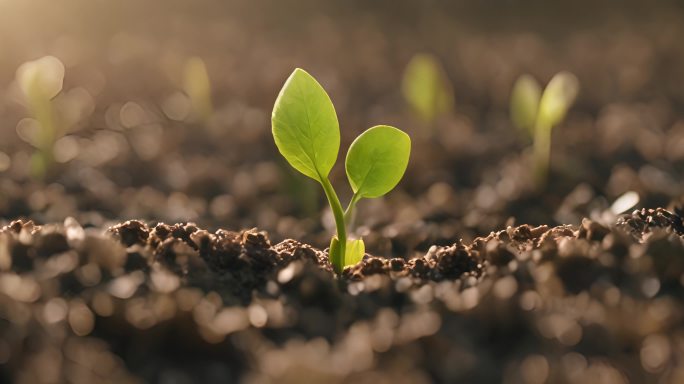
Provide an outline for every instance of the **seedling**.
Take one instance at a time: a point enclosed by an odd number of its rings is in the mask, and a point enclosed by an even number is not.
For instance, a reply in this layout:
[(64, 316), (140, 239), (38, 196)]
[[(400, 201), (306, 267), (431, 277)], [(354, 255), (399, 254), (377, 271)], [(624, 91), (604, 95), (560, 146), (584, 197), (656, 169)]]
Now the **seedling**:
[(209, 76), (206, 67), (205, 63), (200, 57), (192, 57), (186, 61), (184, 71), (183, 87), (185, 92), (190, 100), (191, 107), (194, 114), (204, 122), (208, 121), (213, 112), (213, 108), (211, 94), (211, 88)]
[(275, 103), (272, 115), (272, 132), (279, 151), (293, 168), (321, 184), (333, 213), (336, 226), (336, 235), (331, 239), (329, 256), (336, 272), (340, 273), (345, 266), (354, 264), (361, 260), (365, 252), (365, 246), (362, 239), (347, 238), (347, 228), (353, 218), (355, 207), (360, 199), (380, 197), (392, 190), (401, 179), (407, 167), (410, 154), (411, 140), (407, 134), (396, 128), (385, 125), (374, 126), (357, 137), (349, 148), (345, 162), (346, 173), (352, 189), (353, 195), (345, 211), (329, 179), (329, 174), (337, 160), (340, 144), (340, 133), (338, 119), (332, 102), (325, 90), (310, 74), (298, 67), (287, 79)]
[(528, 75), (523, 75), (516, 81), (511, 95), (510, 106), (511, 120), (517, 128), (529, 134), (533, 140), (533, 176), (538, 187), (543, 186), (546, 182), (550, 159), (551, 137), (552, 129), (564, 119), (569, 109), (574, 102), (579, 90), (579, 83), (576, 77), (568, 72), (560, 72), (552, 78), (542, 93), (540, 86), (534, 78)]
[(417, 54), (411, 59), (404, 72), (402, 84), (402, 92), (405, 99), (408, 104), (417, 116), (428, 126), (432, 126), (437, 118), (451, 112), (454, 105), (453, 90), (451, 86), (445, 70), (437, 58), (428, 54)]
[(62, 91), (65, 68), (60, 60), (52, 56), (46, 56), (39, 59), (22, 64), (17, 70), (16, 75), (17, 82), (25, 98), (26, 104), (34, 120), (27, 123), (36, 128), (30, 135), (29, 142), (37, 148), (31, 159), (31, 171), (34, 177), (43, 178), (53, 160), (53, 145), (60, 135), (60, 131), (52, 99)]

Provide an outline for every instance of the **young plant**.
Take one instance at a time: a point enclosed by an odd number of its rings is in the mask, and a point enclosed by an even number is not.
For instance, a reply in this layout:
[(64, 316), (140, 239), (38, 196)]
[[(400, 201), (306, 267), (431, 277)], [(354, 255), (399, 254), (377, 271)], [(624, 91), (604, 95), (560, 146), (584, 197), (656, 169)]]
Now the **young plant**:
[(60, 131), (54, 105), (52, 100), (62, 91), (65, 68), (60, 60), (52, 56), (46, 56), (39, 59), (22, 64), (16, 71), (16, 81), (23, 94), (27, 106), (33, 118), (26, 126), (35, 127), (34, 131), (26, 138), (37, 148), (31, 158), (31, 171), (34, 177), (42, 179), (53, 161), (53, 145), (60, 135)]
[(356, 204), (360, 199), (380, 197), (392, 190), (402, 178), (408, 164), (411, 142), (407, 134), (396, 128), (384, 125), (375, 126), (367, 130), (355, 139), (348, 151), (345, 162), (346, 172), (353, 194), (345, 211), (328, 177), (337, 159), (340, 145), (340, 133), (338, 119), (332, 102), (323, 87), (307, 72), (298, 68), (287, 79), (275, 103), (272, 115), (272, 132), (279, 151), (294, 169), (320, 183), (331, 207), (336, 225), (336, 235), (331, 240), (329, 256), (336, 272), (340, 273), (345, 266), (354, 264), (361, 260), (365, 252), (365, 246), (362, 239), (352, 239), (347, 237), (347, 229), (353, 217)]
[(513, 88), (510, 101), (510, 110), (511, 120), (517, 128), (528, 133), (533, 138), (533, 176), (538, 187), (543, 186), (546, 182), (550, 159), (551, 137), (552, 129), (564, 119), (575, 100), (579, 90), (579, 83), (576, 77), (568, 72), (560, 72), (551, 79), (542, 93), (541, 87), (534, 78), (528, 75), (521, 76), (516, 82)]
[(418, 117), (428, 126), (432, 126), (437, 118), (443, 115), (450, 113), (453, 109), (454, 103), (453, 90), (451, 86), (445, 70), (437, 58), (428, 54), (416, 54), (409, 62), (404, 72), (402, 83), (402, 93), (407, 103)]
[(198, 57), (192, 57), (186, 61), (184, 69), (183, 82), (183, 88), (189, 99), (193, 113), (204, 122), (209, 120), (213, 112), (213, 108), (211, 94), (211, 86), (209, 77), (204, 60)]

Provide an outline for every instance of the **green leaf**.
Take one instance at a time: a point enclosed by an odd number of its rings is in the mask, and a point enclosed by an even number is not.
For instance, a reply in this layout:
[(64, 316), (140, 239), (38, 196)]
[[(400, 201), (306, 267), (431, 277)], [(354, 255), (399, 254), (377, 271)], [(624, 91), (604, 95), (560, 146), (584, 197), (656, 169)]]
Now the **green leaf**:
[(16, 74), (17, 83), (25, 96), (29, 98), (29, 103), (32, 99), (39, 98), (52, 99), (62, 90), (65, 71), (64, 64), (57, 58), (53, 56), (44, 56), (44, 57), (24, 63), (17, 69)]
[(575, 75), (568, 72), (560, 72), (553, 77), (548, 84), (542, 95), (539, 107), (538, 123), (540, 127), (546, 127), (550, 129), (564, 119), (569, 109), (574, 102), (579, 90), (579, 82)]
[(334, 269), (339, 273), (344, 269), (344, 267), (356, 264), (361, 261), (365, 253), (365, 245), (362, 239), (346, 240), (345, 254), (344, 257), (340, 257), (340, 245), (337, 237), (333, 237), (330, 246), (330, 258), (333, 264)]
[(304, 70), (297, 68), (286, 81), (275, 103), (272, 115), (272, 132), (277, 146), (280, 152), (293, 167), (305, 175), (320, 182), (327, 177), (337, 159), (340, 143), (340, 132), (336, 113), (333, 105), (328, 95), (319, 83)]
[(370, 128), (356, 138), (350, 147), (346, 157), (346, 172), (353, 191), (358, 197), (373, 198), (381, 196), (392, 190), (401, 179), (407, 167), (411, 148), (411, 140), (407, 134), (396, 128), (384, 125)]
[(184, 70), (183, 83), (183, 87), (191, 102), (192, 107), (195, 113), (204, 120), (208, 120), (211, 116), (213, 112), (211, 93), (211, 84), (204, 60), (198, 57), (192, 57), (186, 61)]
[(510, 102), (510, 112), (511, 120), (518, 129), (527, 131), (532, 137), (538, 112), (541, 95), (541, 87), (537, 81), (530, 75), (523, 75), (518, 78), (513, 87)]
[(346, 243), (344, 263), (344, 266), (347, 266), (356, 264), (362, 260), (365, 253), (365, 245), (362, 239), (356, 239), (354, 240), (347, 240)]
[(438, 117), (451, 111), (454, 105), (453, 90), (443, 68), (438, 59), (431, 55), (427, 54), (417, 54), (410, 61), (405, 70), (402, 83), (402, 92), (404, 97), (413, 110), (425, 121), (429, 123), (433, 121)]

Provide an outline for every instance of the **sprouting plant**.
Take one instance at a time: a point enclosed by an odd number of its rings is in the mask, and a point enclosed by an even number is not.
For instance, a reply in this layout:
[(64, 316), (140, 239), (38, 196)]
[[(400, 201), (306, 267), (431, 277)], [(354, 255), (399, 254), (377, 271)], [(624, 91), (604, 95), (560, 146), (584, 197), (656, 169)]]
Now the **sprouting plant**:
[(65, 67), (58, 58), (51, 56), (46, 56), (39, 59), (22, 64), (16, 71), (16, 80), (25, 98), (26, 104), (33, 118), (28, 124), (35, 128), (31, 135), (31, 142), (37, 149), (31, 159), (31, 171), (34, 177), (42, 178), (53, 161), (53, 147), (60, 134), (60, 129), (52, 99), (62, 91)]
[(574, 102), (579, 90), (579, 82), (575, 75), (568, 72), (559, 72), (551, 79), (542, 93), (541, 87), (531, 75), (522, 75), (515, 83), (512, 92), (510, 102), (510, 110), (511, 120), (517, 128), (528, 133), (533, 138), (533, 176), (538, 187), (545, 184), (549, 166), (552, 128), (561, 122)]
[(184, 69), (183, 82), (184, 91), (188, 96), (193, 113), (199, 118), (206, 122), (211, 116), (213, 112), (213, 108), (211, 94), (211, 88), (209, 76), (206, 67), (205, 63), (200, 57), (192, 57), (186, 61)]
[(437, 118), (452, 111), (454, 104), (453, 90), (449, 80), (443, 67), (438, 59), (432, 55), (423, 53), (421, 54), (416, 54), (409, 62), (404, 72), (402, 84), (402, 92), (406, 101), (417, 116), (428, 126), (432, 126)]
[(276, 145), (280, 152), (292, 167), (321, 184), (332, 210), (336, 226), (336, 234), (331, 241), (329, 255), (334, 268), (339, 274), (345, 266), (354, 264), (361, 260), (365, 252), (365, 246), (362, 239), (351, 239), (347, 237), (347, 228), (353, 217), (356, 204), (360, 199), (380, 197), (392, 190), (402, 178), (408, 164), (411, 142), (407, 134), (396, 128), (385, 125), (374, 126), (357, 137), (349, 148), (345, 162), (346, 173), (354, 194), (345, 211), (328, 177), (337, 159), (340, 145), (340, 133), (338, 119), (332, 102), (323, 87), (307, 72), (298, 68), (287, 79), (275, 103), (272, 115), (272, 131)]

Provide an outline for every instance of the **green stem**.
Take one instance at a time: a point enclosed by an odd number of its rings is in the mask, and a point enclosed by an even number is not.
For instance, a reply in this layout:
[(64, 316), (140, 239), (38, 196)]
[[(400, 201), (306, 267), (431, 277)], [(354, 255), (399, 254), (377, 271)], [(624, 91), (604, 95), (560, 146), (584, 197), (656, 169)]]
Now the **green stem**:
[[(337, 260), (331, 260), (336, 270), (341, 271), (343, 267), (343, 261), (345, 253), (346, 243), (347, 238), (344, 212), (337, 196), (328, 178), (326, 177), (321, 177), (321, 183), (333, 213), (336, 225), (338, 242), (339, 244), (339, 251)], [(331, 249), (331, 254), (333, 253)]]
[(350, 226), (349, 227), (350, 232), (353, 231), (355, 216), (355, 207), (356, 203), (362, 198), (357, 194), (355, 193), (352, 198), (347, 208), (344, 213), (344, 217), (345, 223)]
[(549, 167), (551, 142), (551, 127), (547, 124), (542, 124), (538, 122), (535, 130), (533, 154), (534, 179), (537, 187), (541, 189), (546, 183), (547, 175)]
[(57, 126), (53, 108), (52, 101), (47, 97), (34, 85), (29, 96), (29, 108), (40, 127), (40, 133), (36, 144), (38, 151), (38, 156), (34, 155), (32, 167), (33, 176), (37, 178), (43, 178), (47, 169), (53, 161), (53, 153), (52, 155), (53, 146), (57, 136)]

